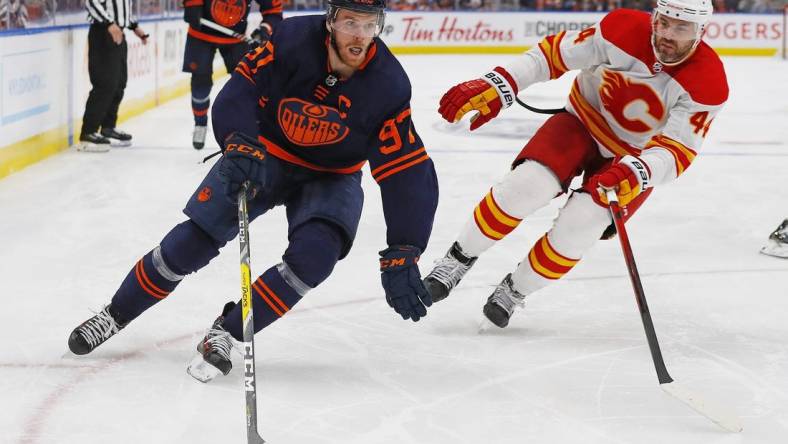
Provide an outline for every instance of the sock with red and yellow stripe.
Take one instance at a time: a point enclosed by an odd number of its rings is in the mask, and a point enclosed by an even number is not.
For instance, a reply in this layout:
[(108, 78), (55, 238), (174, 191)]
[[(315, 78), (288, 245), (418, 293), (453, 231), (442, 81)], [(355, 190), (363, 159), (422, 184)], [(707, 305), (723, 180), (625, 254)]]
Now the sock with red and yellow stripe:
[(549, 232), (539, 239), (531, 249), (525, 261), (521, 262), (512, 276), (513, 285), (516, 290), (526, 295), (546, 286), (562, 277), (574, 267), (580, 260), (563, 255), (551, 244)]
[(611, 221), (609, 211), (595, 204), (589, 193), (575, 192), (569, 198), (557, 217), (551, 230), (537, 241), (526, 257), (512, 274), (513, 288), (523, 294), (527, 295), (544, 287), (561, 278), (575, 266), (583, 255), (596, 243)]
[(562, 191), (560, 185), (554, 174), (546, 167), (536, 161), (526, 161), (507, 174), (502, 181), (493, 186), (476, 207), (457, 240), (463, 251), (472, 257), (477, 257), (516, 228), (524, 218), (548, 203)]

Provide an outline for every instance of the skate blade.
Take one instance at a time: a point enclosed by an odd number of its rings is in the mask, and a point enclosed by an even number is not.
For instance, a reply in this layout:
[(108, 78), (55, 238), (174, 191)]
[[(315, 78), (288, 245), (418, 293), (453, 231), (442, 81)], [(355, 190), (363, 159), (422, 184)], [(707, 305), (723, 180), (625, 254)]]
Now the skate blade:
[(760, 251), (760, 253), (769, 256), (781, 258), (788, 259), (788, 245), (787, 245), (770, 240), (768, 244), (763, 247)]
[(111, 147), (114, 148), (122, 148), (131, 147), (132, 145), (132, 141), (112, 141), (111, 143)]
[(482, 315), (481, 319), (478, 324), (478, 328), (477, 333), (481, 335), (486, 333), (494, 329), (498, 329), (498, 327), (489, 320), (486, 316)]
[(81, 152), (100, 153), (110, 152), (110, 144), (95, 144), (87, 142), (81, 142), (75, 145), (77, 151)]
[(206, 361), (200, 353), (197, 353), (193, 359), (192, 359), (187, 367), (187, 373), (197, 380), (203, 383), (208, 383), (220, 374), (222, 374), (220, 370)]

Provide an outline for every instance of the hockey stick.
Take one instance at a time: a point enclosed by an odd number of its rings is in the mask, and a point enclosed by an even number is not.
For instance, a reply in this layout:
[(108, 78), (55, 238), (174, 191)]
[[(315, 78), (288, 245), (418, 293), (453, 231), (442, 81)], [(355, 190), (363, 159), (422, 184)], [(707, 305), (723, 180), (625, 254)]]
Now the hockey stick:
[(635, 294), (653, 361), (660, 385), (663, 391), (684, 403), (697, 412), (706, 417), (724, 429), (733, 432), (740, 432), (742, 428), (740, 421), (736, 416), (715, 405), (709, 404), (696, 394), (684, 387), (675, 383), (666, 368), (662, 355), (637, 268), (624, 224), (623, 215), (614, 190), (606, 190), (609, 207), (620, 242), (622, 250)]
[(238, 196), (238, 212), (239, 232), (240, 254), (242, 322), (244, 353), (244, 379), (246, 410), (247, 444), (261, 444), (265, 442), (260, 436), (257, 429), (256, 377), (255, 372), (253, 304), (251, 293), (251, 281), (247, 197), (249, 183), (245, 182)]
[(520, 100), (519, 98), (515, 96), (515, 99), (517, 103), (526, 109), (533, 112), (541, 114), (557, 114), (562, 112), (566, 112), (566, 108), (560, 108), (544, 109), (533, 107)]
[(228, 28), (211, 21), (204, 18), (200, 18), (200, 24), (204, 26), (208, 27), (224, 34), (228, 36), (242, 40), (247, 44), (251, 44), (255, 41), (243, 34), (237, 33), (231, 29)]

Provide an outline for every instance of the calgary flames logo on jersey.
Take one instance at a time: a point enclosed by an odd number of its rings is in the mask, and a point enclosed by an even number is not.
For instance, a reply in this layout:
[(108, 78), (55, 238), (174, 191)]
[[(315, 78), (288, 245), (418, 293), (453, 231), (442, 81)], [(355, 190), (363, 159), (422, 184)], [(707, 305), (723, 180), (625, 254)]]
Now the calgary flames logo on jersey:
[[(604, 70), (599, 93), (602, 104), (622, 128), (634, 132), (641, 133), (651, 131), (665, 115), (665, 108), (660, 98), (654, 90), (646, 84), (634, 82), (617, 72)], [(650, 123), (640, 118), (630, 118), (625, 115), (627, 108), (639, 101), (645, 104), (645, 114), (640, 117), (650, 116), (655, 120)], [(630, 111), (630, 115), (634, 114)]]
[(291, 142), (301, 146), (312, 146), (332, 144), (339, 142), (347, 136), (349, 129), (342, 120), (344, 113), (340, 113), (336, 108), (312, 103), (296, 98), (288, 98), (281, 101), (278, 110), (278, 118), (279, 124), (284, 134)]
[(211, 14), (217, 23), (226, 27), (232, 27), (239, 23), (246, 15), (247, 5), (245, 0), (213, 0), (211, 7)]

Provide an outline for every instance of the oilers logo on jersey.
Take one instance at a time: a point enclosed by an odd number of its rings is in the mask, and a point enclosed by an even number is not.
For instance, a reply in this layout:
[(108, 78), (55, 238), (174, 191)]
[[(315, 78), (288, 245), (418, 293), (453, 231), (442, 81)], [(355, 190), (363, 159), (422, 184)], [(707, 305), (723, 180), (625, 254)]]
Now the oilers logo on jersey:
[(231, 28), (238, 24), (241, 20), (246, 18), (247, 12), (247, 2), (244, 0), (214, 0), (211, 4), (211, 15), (216, 21), (220, 25)]
[(349, 128), (343, 121), (343, 113), (331, 106), (315, 104), (298, 98), (286, 98), (280, 102), (278, 112), (278, 122), (283, 133), (289, 141), (297, 145), (307, 147), (334, 144), (344, 139), (349, 133)]

